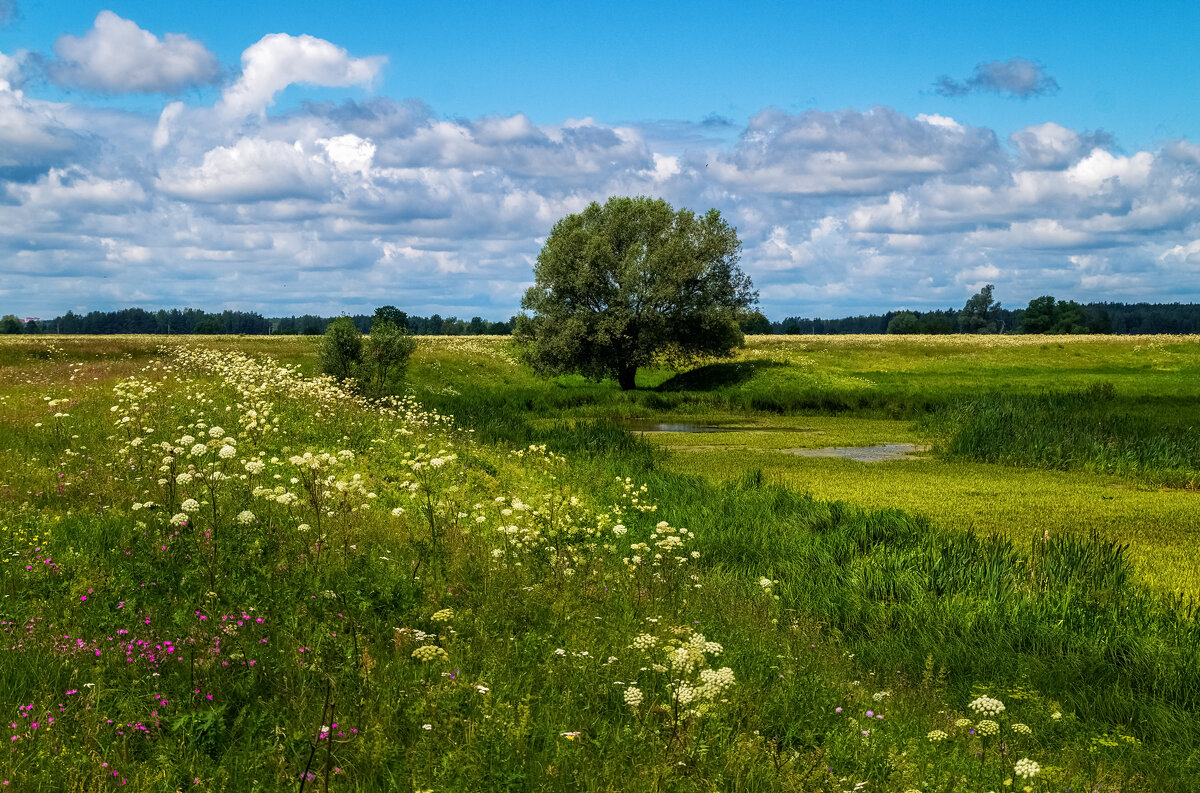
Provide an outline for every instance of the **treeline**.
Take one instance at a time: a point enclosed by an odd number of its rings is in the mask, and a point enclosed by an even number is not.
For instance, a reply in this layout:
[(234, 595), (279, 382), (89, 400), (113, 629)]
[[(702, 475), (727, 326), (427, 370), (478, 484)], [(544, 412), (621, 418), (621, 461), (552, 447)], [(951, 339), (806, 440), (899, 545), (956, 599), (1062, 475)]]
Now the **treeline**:
[[(322, 335), (337, 317), (309, 315), (267, 318), (258, 313), (228, 310), (216, 313), (191, 308), (150, 312), (136, 307), (110, 312), (92, 311), (83, 315), (69, 311), (54, 319), (24, 322), (12, 315), (4, 317), (0, 324), (0, 333), (127, 334), (171, 334)], [(513, 322), (492, 322), (477, 316), (467, 320), (435, 314), (428, 317), (414, 316), (398, 311), (399, 325), (413, 335), (505, 335), (511, 333)], [(373, 315), (361, 314), (350, 317), (361, 332), (369, 332)]]
[(985, 322), (981, 325), (975, 314), (963, 318), (961, 310), (903, 311), (830, 319), (790, 317), (769, 324), (769, 330), (756, 331), (778, 334), (814, 334), (818, 335), (906, 333), (911, 334), (1002, 333), (1139, 334), (1200, 334), (1200, 304), (1101, 303), (1079, 304), (1072, 301), (1056, 301), (1053, 310), (1046, 310), (1047, 299), (1038, 298), (1026, 309), (995, 308), (987, 313)]
[[(1169, 303), (1165, 304), (1105, 302), (1082, 304), (1049, 296), (1036, 297), (1025, 308), (1009, 309), (993, 300), (990, 285), (971, 297), (963, 308), (925, 311), (897, 311), (832, 319), (793, 317), (774, 322), (757, 312), (749, 313), (740, 325), (746, 333), (802, 335), (877, 334), (1032, 333), (1095, 334), (1200, 334), (1200, 304)], [(335, 317), (308, 315), (267, 318), (256, 312), (230, 311), (215, 313), (192, 309), (149, 312), (137, 307), (109, 312), (67, 313), (54, 319), (25, 322), (10, 314), (0, 319), (0, 333), (322, 335)], [(396, 324), (412, 335), (509, 335), (516, 319), (495, 323), (477, 316), (467, 320), (435, 314), (429, 317), (413, 316), (388, 306), (394, 314)], [(357, 314), (350, 317), (360, 332), (369, 333), (373, 315)]]

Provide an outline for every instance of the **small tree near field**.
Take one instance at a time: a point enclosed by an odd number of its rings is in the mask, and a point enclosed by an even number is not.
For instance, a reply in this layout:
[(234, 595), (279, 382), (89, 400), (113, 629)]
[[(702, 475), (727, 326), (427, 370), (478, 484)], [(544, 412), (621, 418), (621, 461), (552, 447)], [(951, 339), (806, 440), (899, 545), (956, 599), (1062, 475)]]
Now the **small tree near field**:
[(350, 317), (342, 316), (330, 323), (322, 340), (320, 355), (322, 370), (340, 380), (353, 377), (357, 367), (362, 361), (363, 344), (362, 335)]
[(535, 283), (524, 296), (522, 306), (533, 314), (519, 316), (514, 334), (528, 363), (545, 374), (579, 373), (595, 380), (613, 376), (623, 390), (634, 388), (636, 370), (664, 353), (678, 359), (727, 355), (744, 340), (738, 322), (758, 300), (749, 278), (739, 269), (740, 245), (736, 232), (714, 208), (700, 217), (685, 209), (676, 211), (662, 199), (615, 197), (557, 221), (540, 253), (534, 271)]
[(14, 315), (5, 315), (0, 321), (0, 334), (19, 334), (23, 332), (23, 327), (19, 318)]
[(391, 392), (403, 377), (409, 359), (415, 350), (416, 342), (405, 330), (389, 319), (381, 318), (377, 312), (363, 350), (362, 380), (370, 393), (379, 396)]

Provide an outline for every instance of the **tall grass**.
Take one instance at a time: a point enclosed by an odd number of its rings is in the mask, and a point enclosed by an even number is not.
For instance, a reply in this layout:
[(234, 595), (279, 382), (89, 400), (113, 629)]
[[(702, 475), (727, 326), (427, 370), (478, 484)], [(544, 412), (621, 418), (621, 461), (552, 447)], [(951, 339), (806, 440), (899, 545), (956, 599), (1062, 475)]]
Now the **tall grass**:
[(1078, 469), (1127, 476), (1174, 487), (1196, 487), (1200, 480), (1200, 429), (1183, 408), (1186, 401), (1168, 397), (1135, 400), (1120, 397), (1110, 383), (1101, 383), (1088, 388), (1062, 392), (1048, 391), (1037, 395), (986, 394), (954, 404), (924, 421), (924, 427), (945, 438), (939, 449), (949, 456), (995, 463), (1057, 469)]

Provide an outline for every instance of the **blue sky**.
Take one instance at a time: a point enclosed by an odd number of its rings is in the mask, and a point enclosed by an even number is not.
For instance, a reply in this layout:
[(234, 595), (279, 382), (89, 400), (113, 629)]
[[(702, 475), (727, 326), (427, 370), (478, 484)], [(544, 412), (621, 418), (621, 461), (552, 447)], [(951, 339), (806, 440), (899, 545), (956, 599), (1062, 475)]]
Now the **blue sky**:
[(1200, 76), (1200, 7), (1183, 3), (822, 3), (818, 4), (610, 3), (401, 4), (371, 0), (345, 4), (242, 2), (169, 3), (0, 0), (0, 311), (33, 314), (135, 305), (337, 313), (393, 302), (417, 312), (504, 317), (515, 311), (539, 245), (555, 219), (615, 193), (647, 193), (699, 210), (716, 205), (738, 227), (765, 312), (774, 317), (958, 305), (985, 281), (1011, 306), (1045, 293), (1085, 300), (1200, 300), (1200, 109), (1191, 96)]

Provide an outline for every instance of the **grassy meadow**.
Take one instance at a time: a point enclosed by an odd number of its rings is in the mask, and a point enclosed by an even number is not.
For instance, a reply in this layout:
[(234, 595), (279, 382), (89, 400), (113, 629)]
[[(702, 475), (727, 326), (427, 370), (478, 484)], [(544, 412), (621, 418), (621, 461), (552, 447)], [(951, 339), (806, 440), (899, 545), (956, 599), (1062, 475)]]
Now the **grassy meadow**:
[[(737, 357), (684, 371), (642, 370), (637, 392), (571, 377), (543, 380), (519, 364), (504, 337), (419, 338), (404, 396), (372, 402), (317, 374), (317, 338), (21, 337), (0, 341), (0, 704), (5, 714), (0, 782), (14, 790), (193, 790), (1002, 791), (1191, 791), (1200, 777), (1200, 624), (1193, 598), (1200, 590), (1193, 546), (1200, 508), (1200, 345), (1185, 337), (752, 337)], [(912, 443), (911, 457), (883, 462), (803, 456), (802, 451)], [(659, 423), (721, 432), (645, 432)]]

